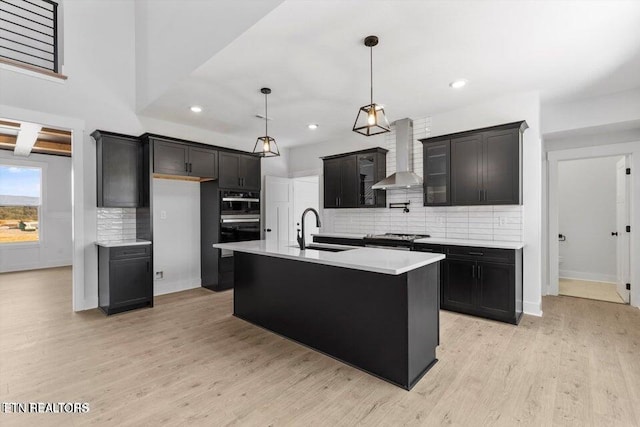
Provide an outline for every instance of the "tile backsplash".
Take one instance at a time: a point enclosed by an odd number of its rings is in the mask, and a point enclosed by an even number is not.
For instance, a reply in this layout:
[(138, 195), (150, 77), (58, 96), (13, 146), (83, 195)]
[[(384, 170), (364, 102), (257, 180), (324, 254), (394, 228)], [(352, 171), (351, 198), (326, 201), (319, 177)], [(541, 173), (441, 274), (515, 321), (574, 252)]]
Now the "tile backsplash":
[(97, 208), (97, 241), (136, 240), (136, 208)]
[[(434, 237), (498, 241), (522, 241), (523, 210), (521, 205), (434, 207), (424, 207), (422, 188), (406, 190), (387, 190), (387, 203), (410, 202), (408, 214), (401, 209), (377, 208), (347, 209), (324, 209), (321, 232), (350, 233), (383, 233), (387, 232), (428, 234)], [(431, 118), (414, 119), (413, 169), (416, 174), (423, 176), (422, 144), (418, 139), (430, 136)], [(395, 172), (395, 130), (386, 134), (384, 148), (389, 150), (387, 157), (387, 176)]]

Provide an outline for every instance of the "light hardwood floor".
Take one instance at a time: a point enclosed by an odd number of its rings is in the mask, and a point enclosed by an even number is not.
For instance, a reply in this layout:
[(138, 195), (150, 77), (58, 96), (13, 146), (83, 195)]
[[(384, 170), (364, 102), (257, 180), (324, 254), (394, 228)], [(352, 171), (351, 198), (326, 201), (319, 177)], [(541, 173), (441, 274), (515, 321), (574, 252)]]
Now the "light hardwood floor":
[(76, 426), (87, 425), (134, 426), (154, 425), (319, 426), (389, 426), (408, 425), (511, 426), (515, 425), (550, 426), (635, 426), (640, 422), (640, 310), (627, 306), (567, 297), (546, 297), (543, 302), (544, 318), (524, 316), (518, 327), (443, 311), (441, 315), (441, 344), (437, 351), (440, 360), (410, 393), (304, 347), (232, 317), (232, 292), (214, 293), (201, 289), (158, 297), (155, 308), (106, 317), (96, 310), (80, 313), (71, 313), (70, 269), (52, 270), (0, 275), (0, 401), (53, 401), (90, 402), (90, 413), (79, 415), (20, 415), (0, 413), (0, 425)]
[(559, 281), (559, 294), (562, 295), (612, 302), (623, 304), (624, 300), (621, 298), (616, 289), (616, 284), (612, 283), (589, 281), (574, 279), (561, 278)]

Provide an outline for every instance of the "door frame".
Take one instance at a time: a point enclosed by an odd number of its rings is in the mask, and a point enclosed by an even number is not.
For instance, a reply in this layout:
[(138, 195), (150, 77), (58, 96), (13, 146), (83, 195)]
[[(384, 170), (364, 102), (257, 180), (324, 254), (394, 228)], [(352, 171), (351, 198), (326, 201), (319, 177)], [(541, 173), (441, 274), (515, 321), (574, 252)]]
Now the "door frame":
[[(95, 187), (91, 187), (92, 180), (84, 180), (84, 146), (90, 144), (90, 137), (86, 134), (84, 120), (37, 111), (0, 104), (0, 116), (10, 120), (32, 122), (47, 126), (70, 130), (72, 134), (72, 201), (72, 308), (74, 312), (96, 307), (98, 302), (97, 293), (97, 269), (94, 280), (85, 280), (85, 248), (89, 243), (85, 241), (85, 213), (88, 217), (92, 212), (95, 219), (95, 200), (85, 207), (85, 186), (95, 194)], [(90, 284), (95, 284), (95, 292), (88, 292)], [(87, 207), (93, 206), (92, 210)]]
[[(558, 295), (559, 265), (559, 244), (558, 240), (559, 226), (558, 179), (558, 165), (560, 161), (604, 157), (627, 156), (632, 171), (630, 183), (630, 194), (629, 203), (631, 232), (630, 236), (630, 259), (636, 259), (640, 253), (640, 233), (637, 232), (636, 227), (640, 222), (640, 208), (636, 205), (640, 200), (640, 141), (628, 143), (615, 144), (551, 151), (547, 153), (548, 167), (547, 173), (548, 183), (548, 223), (547, 246), (549, 279), (547, 290), (547, 295)], [(632, 285), (630, 295), (630, 304), (635, 307), (640, 307), (640, 262), (630, 266), (630, 281)]]

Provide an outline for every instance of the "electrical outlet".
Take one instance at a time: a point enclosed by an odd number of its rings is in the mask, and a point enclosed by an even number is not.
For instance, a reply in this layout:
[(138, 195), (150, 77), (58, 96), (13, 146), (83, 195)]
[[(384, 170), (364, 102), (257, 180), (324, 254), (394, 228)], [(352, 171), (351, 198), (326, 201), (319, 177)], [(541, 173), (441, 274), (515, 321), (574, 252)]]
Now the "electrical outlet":
[(507, 221), (507, 218), (505, 217), (499, 217), (499, 225), (502, 226), (506, 225)]
[(161, 210), (160, 215), (160, 219), (167, 219), (167, 212), (165, 210)]
[(437, 219), (437, 224), (442, 225), (445, 223), (445, 218), (442, 216), (438, 216)]
[(157, 271), (155, 274), (155, 278), (156, 280), (160, 280), (163, 279), (164, 274), (163, 271)]

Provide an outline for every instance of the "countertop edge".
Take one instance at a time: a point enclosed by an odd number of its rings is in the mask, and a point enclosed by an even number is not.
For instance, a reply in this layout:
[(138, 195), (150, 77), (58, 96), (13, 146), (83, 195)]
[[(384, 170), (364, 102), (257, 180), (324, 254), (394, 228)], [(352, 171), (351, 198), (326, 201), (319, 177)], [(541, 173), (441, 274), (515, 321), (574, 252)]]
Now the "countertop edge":
[(96, 241), (93, 243), (97, 246), (108, 247), (119, 247), (132, 246), (151, 245), (153, 241), (141, 240), (134, 241)]

